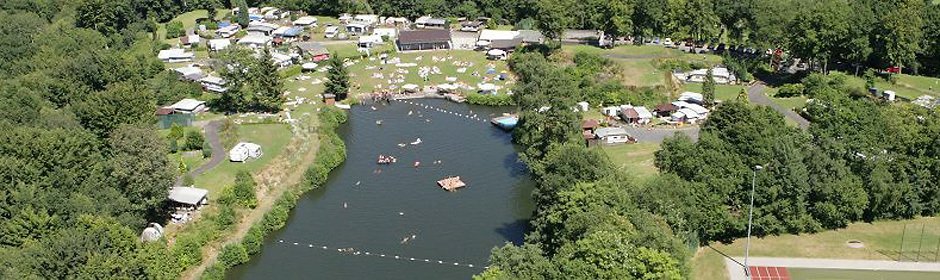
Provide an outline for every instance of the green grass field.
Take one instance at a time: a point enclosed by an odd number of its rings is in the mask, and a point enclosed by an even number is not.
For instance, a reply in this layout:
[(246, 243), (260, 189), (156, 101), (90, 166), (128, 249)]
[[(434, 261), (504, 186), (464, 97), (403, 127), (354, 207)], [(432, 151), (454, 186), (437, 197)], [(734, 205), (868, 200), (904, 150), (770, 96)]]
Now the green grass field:
[(921, 272), (899, 271), (860, 270), (819, 269), (805, 268), (788, 268), (792, 280), (902, 280), (929, 280), (940, 279), (940, 273), (936, 272)]
[[(736, 99), (741, 90), (745, 87), (741, 85), (716, 85), (715, 90), (715, 100), (728, 101)], [(693, 92), (702, 93), (702, 83), (684, 83), (681, 91), (689, 91)]]
[(216, 199), (223, 187), (233, 184), (236, 172), (243, 170), (247, 170), (251, 172), (255, 172), (261, 169), (279, 155), (290, 140), (292, 134), (287, 124), (246, 124), (238, 126), (240, 141), (256, 143), (262, 146), (262, 150), (264, 154), (261, 158), (242, 163), (228, 161), (227, 155), (228, 151), (212, 151), (215, 153), (224, 153), (225, 159), (222, 163), (202, 175), (195, 178), (196, 186), (202, 188), (208, 189), (210, 194), (210, 199)]
[[(886, 90), (891, 90), (896, 92), (897, 96), (913, 100), (918, 97), (924, 95), (940, 96), (940, 79), (927, 77), (902, 74), (897, 76), (897, 84), (892, 84), (884, 79), (876, 79), (875, 83), (875, 87), (881, 91)], [(846, 73), (848, 84), (855, 87), (865, 88), (865, 80), (861, 77), (853, 76)]]
[(619, 168), (627, 174), (634, 176), (638, 179), (645, 180), (655, 177), (658, 173), (658, 169), (654, 165), (654, 153), (660, 149), (659, 143), (640, 142), (635, 144), (626, 144), (610, 146), (602, 146), (603, 151), (607, 154), (615, 166)]
[[(813, 234), (772, 236), (752, 239), (751, 256), (849, 259), (882, 260), (925, 261), (940, 261), (937, 254), (940, 243), (940, 217), (927, 217), (910, 220), (896, 221), (880, 221), (872, 223), (854, 223), (843, 229), (826, 231)], [(694, 271), (695, 279), (726, 279), (722, 257), (716, 252), (708, 248), (702, 248), (694, 259)], [(712, 244), (715, 249), (731, 256), (744, 256), (744, 239), (739, 239), (730, 244)], [(865, 248), (856, 249), (845, 246), (848, 240), (858, 240), (864, 242)], [(713, 268), (720, 263), (721, 269)], [(903, 254), (901, 253), (903, 235)]]
[(623, 68), (623, 72), (624, 84), (633, 86), (650, 87), (665, 85), (664, 75), (662, 70), (656, 68), (655, 64), (658, 59), (681, 59), (689, 61), (701, 61), (711, 64), (717, 64), (723, 60), (720, 56), (708, 54), (692, 54), (673, 49), (665, 48), (661, 46), (636, 46), (630, 45), (624, 46), (620, 46), (610, 49), (603, 49), (591, 46), (583, 45), (565, 45), (562, 49), (572, 54), (579, 52), (586, 52), (605, 56), (622, 64)]

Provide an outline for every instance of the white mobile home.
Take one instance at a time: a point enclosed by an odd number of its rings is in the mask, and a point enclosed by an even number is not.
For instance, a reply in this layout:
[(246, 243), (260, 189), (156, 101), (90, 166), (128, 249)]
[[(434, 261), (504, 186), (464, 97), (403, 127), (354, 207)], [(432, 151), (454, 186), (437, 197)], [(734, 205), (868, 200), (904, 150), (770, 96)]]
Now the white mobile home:
[(223, 50), (227, 48), (231, 45), (231, 41), (228, 39), (212, 39), (208, 41), (208, 47), (210, 51), (219, 51)]
[(269, 44), (272, 40), (272, 38), (268, 36), (257, 34), (250, 34), (244, 37), (243, 37), (237, 42), (239, 45), (243, 45), (248, 46), (254, 48), (258, 48), (263, 47)]
[(316, 17), (310, 16), (305, 16), (297, 19), (298, 20), (293, 21), (293, 25), (306, 28), (307, 27), (316, 27), (318, 24), (318, 20)]
[(255, 159), (260, 158), (263, 154), (262, 150), (260, 145), (253, 143), (244, 142), (240, 142), (231, 149), (229, 153), (230, 161), (235, 162), (244, 162), (250, 159)]
[(193, 52), (187, 52), (183, 49), (169, 49), (167, 50), (161, 50), (158, 54), (158, 58), (162, 61), (170, 63), (192, 61), (195, 56)]
[(186, 98), (179, 101), (170, 106), (175, 112), (182, 113), (190, 114), (202, 112), (207, 110), (207, 107), (205, 105), (205, 101), (201, 101), (193, 99)]
[(631, 142), (634, 140), (632, 138), (625, 129), (618, 127), (603, 127), (605, 128), (600, 128), (595, 131), (596, 138), (607, 144), (619, 144)]
[(203, 88), (207, 91), (218, 93), (224, 93), (227, 91), (226, 82), (225, 80), (219, 77), (213, 76), (208, 76), (199, 80), (199, 81)]
[(234, 24), (221, 28), (219, 28), (216, 32), (219, 37), (225, 38), (229, 38), (233, 36), (240, 30), (240, 26), (236, 24)]

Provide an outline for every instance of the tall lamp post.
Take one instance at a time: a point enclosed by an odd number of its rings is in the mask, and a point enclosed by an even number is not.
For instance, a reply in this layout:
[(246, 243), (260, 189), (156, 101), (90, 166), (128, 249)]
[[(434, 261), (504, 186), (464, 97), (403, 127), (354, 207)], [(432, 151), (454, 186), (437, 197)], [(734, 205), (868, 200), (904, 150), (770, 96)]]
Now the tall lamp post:
[(755, 165), (752, 170), (752, 183), (750, 195), (750, 203), (748, 221), (748, 226), (746, 244), (745, 260), (744, 261), (745, 271), (747, 279), (751, 280), (752, 278), (749, 267), (749, 259), (750, 239), (751, 235), (753, 214), (754, 200), (755, 187), (756, 179), (756, 173), (764, 168), (760, 165)]

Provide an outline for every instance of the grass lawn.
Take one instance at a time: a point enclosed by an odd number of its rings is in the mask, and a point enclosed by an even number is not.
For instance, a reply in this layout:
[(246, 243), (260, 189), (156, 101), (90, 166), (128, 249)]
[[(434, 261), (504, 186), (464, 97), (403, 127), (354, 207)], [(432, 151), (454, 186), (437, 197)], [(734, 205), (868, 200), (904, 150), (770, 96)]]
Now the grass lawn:
[[(465, 50), (444, 50), (440, 51), (397, 53), (390, 54), (389, 59), (400, 58), (402, 63), (416, 63), (417, 67), (396, 67), (392, 65), (382, 65), (375, 55), (371, 58), (357, 59), (347, 69), (350, 74), (351, 94), (369, 93), (388, 88), (390, 77), (402, 78), (405, 83), (393, 83), (399, 87), (406, 84), (415, 84), (421, 86), (448, 83), (446, 77), (455, 77), (457, 82), (475, 88), (480, 83), (486, 82), (496, 84), (499, 93), (505, 93), (513, 83), (512, 74), (507, 81), (498, 81), (494, 79), (501, 73), (509, 73), (506, 62), (489, 60), (480, 52)], [(441, 74), (432, 74), (428, 76), (428, 81), (424, 81), (418, 74), (420, 67), (436, 67), (440, 70)], [(495, 74), (487, 74), (487, 69), (495, 69)], [(458, 72), (458, 68), (467, 68), (462, 74)], [(373, 77), (375, 73), (380, 73), (382, 78)], [(435, 62), (434, 58), (447, 60)]]
[(602, 55), (622, 64), (624, 81), (626, 85), (645, 87), (652, 87), (665, 85), (665, 72), (655, 67), (656, 61), (660, 59), (681, 59), (689, 61), (703, 61), (709, 64), (717, 64), (723, 60), (720, 56), (708, 54), (692, 54), (673, 49), (666, 48), (661, 46), (652, 46), (648, 45), (638, 46), (631, 45), (621, 46), (611, 49), (604, 49), (596, 47), (584, 45), (565, 45), (562, 49), (572, 54), (579, 52), (587, 52)]
[[(876, 79), (875, 86), (879, 91), (890, 90), (895, 91), (897, 96), (912, 100), (922, 95), (931, 95), (936, 97), (940, 96), (940, 84), (937, 84), (940, 80), (935, 78), (914, 76), (913, 75), (898, 75), (898, 79), (897, 84), (893, 84), (883, 79)], [(861, 77), (851, 75), (847, 73), (847, 82), (849, 85), (865, 89), (865, 80)]]
[[(234, 178), (237, 171), (242, 170), (247, 170), (251, 172), (256, 172), (262, 168), (279, 155), (290, 140), (292, 135), (288, 125), (284, 124), (246, 124), (238, 126), (238, 131), (241, 141), (252, 142), (261, 145), (264, 155), (259, 159), (242, 163), (228, 161), (227, 158), (219, 165), (205, 173), (195, 178), (196, 186), (203, 188), (208, 189), (210, 194), (210, 199), (216, 199), (223, 187), (234, 183)], [(221, 152), (227, 155), (227, 151), (212, 151), (215, 153)]]
[[(181, 159), (188, 169), (188, 170), (192, 170), (197, 168), (209, 160), (202, 157), (202, 152), (197, 150), (198, 151), (184, 152), (180, 152), (168, 154), (168, 159), (170, 162), (172, 167), (177, 168)], [(178, 172), (177, 174), (179, 175), (183, 174)]]
[[(843, 229), (826, 231), (813, 234), (772, 236), (752, 239), (751, 253), (753, 256), (819, 258), (879, 260), (894, 260), (913, 261), (937, 261), (937, 250), (940, 240), (940, 217), (927, 217), (910, 220), (896, 221), (880, 221), (872, 223), (854, 223)], [(703, 248), (696, 257), (694, 263), (696, 279), (726, 279), (715, 273), (725, 270), (714, 270), (709, 265), (718, 254), (707, 248)], [(731, 256), (743, 256), (745, 240), (741, 238), (730, 244), (713, 244), (714, 248)], [(855, 249), (845, 246), (848, 240), (858, 240), (864, 242), (865, 248)], [(902, 235), (904, 236), (903, 247), (903, 254), (899, 254), (901, 246)], [(918, 255), (918, 248), (922, 249)], [(903, 233), (906, 225), (906, 234)]]
[(770, 98), (773, 102), (778, 104), (784, 107), (789, 109), (800, 108), (804, 107), (808, 98), (804, 96), (791, 97), (787, 98), (781, 98), (770, 96)]
[(850, 270), (828, 269), (798, 268), (787, 268), (793, 280), (844, 280), (867, 279), (883, 279), (925, 280), (940, 279), (940, 273), (936, 272), (889, 271), (871, 270)]
[(659, 143), (642, 142), (634, 144), (628, 144), (609, 146), (602, 146), (602, 148), (607, 154), (613, 163), (622, 170), (631, 175), (642, 180), (646, 180), (655, 176), (658, 174), (658, 170), (654, 165), (654, 152), (660, 149)]
[[(208, 12), (205, 10), (196, 10), (181, 14), (169, 21), (179, 21), (183, 23), (184, 30), (193, 29), (196, 27), (196, 19), (208, 17)], [(157, 38), (164, 38), (166, 35), (166, 31), (165, 27), (166, 23), (159, 23), (157, 31)], [(218, 9), (216, 15), (216, 20), (222, 20), (226, 15), (230, 14), (230, 10), (226, 9)], [(175, 38), (167, 38), (166, 41), (168, 43), (173, 44), (177, 42)]]
[[(745, 87), (741, 85), (715, 85), (715, 100), (727, 101), (735, 99), (743, 88)], [(702, 83), (685, 83), (682, 88), (682, 91), (688, 91), (693, 92), (702, 93)]]

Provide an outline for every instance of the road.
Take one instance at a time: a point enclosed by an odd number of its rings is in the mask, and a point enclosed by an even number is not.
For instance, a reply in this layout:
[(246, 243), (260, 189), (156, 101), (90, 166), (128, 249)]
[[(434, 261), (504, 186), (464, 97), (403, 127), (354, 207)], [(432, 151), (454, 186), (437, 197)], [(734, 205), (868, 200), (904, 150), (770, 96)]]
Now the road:
[(800, 128), (805, 129), (809, 127), (810, 122), (792, 110), (785, 108), (774, 102), (762, 92), (767, 88), (763, 83), (757, 83), (747, 89), (748, 97), (752, 103), (762, 105), (769, 106), (786, 117), (796, 122)]
[[(790, 258), (751, 257), (749, 260), (749, 266), (766, 266), (804, 268), (839, 269), (873, 270), (902, 271), (940, 272), (940, 263), (928, 262), (907, 262), (867, 260), (829, 259)], [(745, 280), (746, 276), (741, 265), (729, 259), (725, 259), (725, 265), (731, 280)], [(733, 257), (738, 260), (743, 261), (744, 257)]]
[[(212, 154), (210, 160), (201, 166), (187, 173), (190, 177), (194, 178), (213, 168), (222, 162), (227, 154), (222, 145), (218, 134), (221, 123), (220, 121), (211, 121), (204, 126), (206, 140), (209, 142), (212, 150)], [(179, 176), (175, 182), (175, 186), (180, 186), (184, 176)]]

